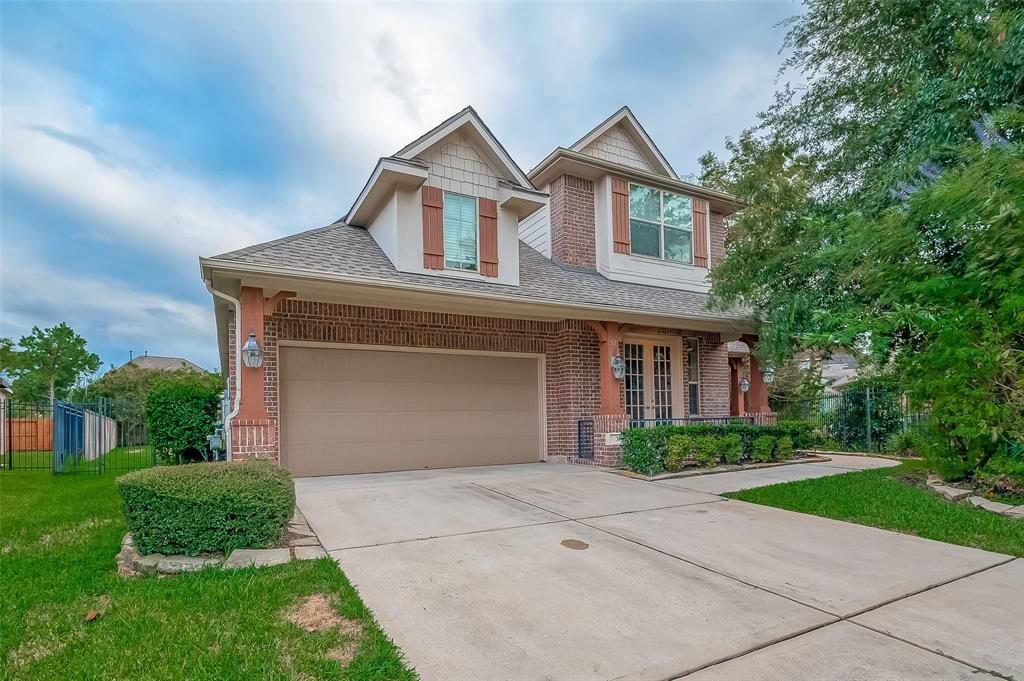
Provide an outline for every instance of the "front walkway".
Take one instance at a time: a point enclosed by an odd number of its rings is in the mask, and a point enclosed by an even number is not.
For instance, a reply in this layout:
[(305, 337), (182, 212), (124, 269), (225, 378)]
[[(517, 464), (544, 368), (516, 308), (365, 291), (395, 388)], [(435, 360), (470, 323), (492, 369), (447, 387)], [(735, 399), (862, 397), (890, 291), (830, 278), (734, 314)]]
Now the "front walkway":
[[(425, 680), (494, 679), (708, 679), (994, 679), (986, 670), (1024, 679), (1020, 613), (1024, 608), (1024, 562), (1002, 555), (727, 499), (683, 484), (736, 488), (752, 484), (741, 476), (795, 475), (784, 467), (650, 483), (572, 465), (534, 464), (296, 480), (299, 505), (323, 544), (360, 591), (361, 596)], [(812, 475), (836, 474), (879, 461), (846, 457), (802, 472)]]

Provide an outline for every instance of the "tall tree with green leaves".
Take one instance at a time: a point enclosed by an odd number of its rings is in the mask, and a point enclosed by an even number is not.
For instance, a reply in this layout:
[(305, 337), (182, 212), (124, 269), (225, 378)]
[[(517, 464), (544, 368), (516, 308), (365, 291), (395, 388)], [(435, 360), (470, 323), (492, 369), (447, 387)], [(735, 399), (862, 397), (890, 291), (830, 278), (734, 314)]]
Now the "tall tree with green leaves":
[(780, 360), (801, 349), (858, 348), (868, 353), (868, 360), (930, 406), (938, 429), (937, 446), (950, 454), (963, 474), (981, 465), (998, 450), (1021, 440), (1020, 356), (1024, 348), (1021, 316), (1024, 195), (1021, 171), (1024, 128), (1024, 4), (1007, 0), (809, 0), (804, 14), (791, 20), (783, 48), (789, 52), (774, 103), (761, 116), (760, 125), (729, 142), (726, 159), (702, 156), (703, 183), (735, 193), (746, 205), (731, 224), (725, 261), (712, 272), (714, 302), (720, 305), (749, 304), (768, 322), (757, 353)]
[(30, 333), (20, 338), (16, 347), (8, 338), (0, 341), (0, 359), (3, 363), (3, 371), (12, 376), (14, 393), (20, 400), (39, 400), (47, 398), (52, 402), (59, 397), (64, 397), (79, 379), (97, 371), (100, 365), (100, 356), (88, 351), (85, 340), (65, 323), (45, 329), (34, 327)]

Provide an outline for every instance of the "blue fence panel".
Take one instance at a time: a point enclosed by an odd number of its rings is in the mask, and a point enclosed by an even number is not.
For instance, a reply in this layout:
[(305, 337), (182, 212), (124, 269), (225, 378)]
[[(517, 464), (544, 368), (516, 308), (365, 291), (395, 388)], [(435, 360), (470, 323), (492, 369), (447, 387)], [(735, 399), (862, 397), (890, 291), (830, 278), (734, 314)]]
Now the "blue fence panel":
[(84, 409), (62, 401), (55, 401), (53, 415), (53, 472), (64, 472), (66, 460), (73, 457), (81, 457), (84, 453)]

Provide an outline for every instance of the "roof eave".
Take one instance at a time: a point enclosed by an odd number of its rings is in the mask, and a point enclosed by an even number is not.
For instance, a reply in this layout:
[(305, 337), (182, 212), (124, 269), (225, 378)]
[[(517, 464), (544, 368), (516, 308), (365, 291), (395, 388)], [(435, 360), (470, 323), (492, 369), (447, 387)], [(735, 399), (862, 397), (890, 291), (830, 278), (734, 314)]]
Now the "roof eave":
[(504, 304), (521, 309), (535, 309), (544, 316), (586, 319), (618, 320), (680, 328), (699, 326), (732, 333), (755, 333), (759, 324), (756, 319), (748, 318), (684, 315), (673, 315), (644, 311), (638, 312), (635, 308), (581, 303), (569, 303), (557, 300), (511, 296), (498, 291), (492, 292), (469, 291), (421, 284), (411, 284), (349, 275), (317, 272), (294, 268), (243, 263), (206, 258), (200, 258), (204, 276), (216, 272), (224, 276), (239, 277), (263, 277), (276, 280), (286, 280), (292, 283), (276, 282), (277, 287), (301, 291), (303, 282), (353, 287), (363, 290), (387, 291), (484, 302), (496, 314), (500, 313), (495, 304)]
[(695, 196), (709, 200), (713, 211), (725, 215), (732, 214), (743, 207), (743, 203), (730, 194), (654, 173), (617, 164), (559, 146), (530, 171), (531, 181), (540, 186), (546, 185), (566, 169), (560, 166), (569, 165), (573, 172), (594, 179), (607, 175), (616, 175), (654, 186)]

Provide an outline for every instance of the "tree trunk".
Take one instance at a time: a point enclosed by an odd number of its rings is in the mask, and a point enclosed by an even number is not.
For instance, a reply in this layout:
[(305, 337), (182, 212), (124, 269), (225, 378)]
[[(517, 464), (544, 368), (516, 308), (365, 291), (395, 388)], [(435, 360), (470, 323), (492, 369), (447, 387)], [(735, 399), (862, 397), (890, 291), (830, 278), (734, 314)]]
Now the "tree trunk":
[(49, 399), (51, 406), (55, 403), (55, 377), (51, 376), (49, 380)]

